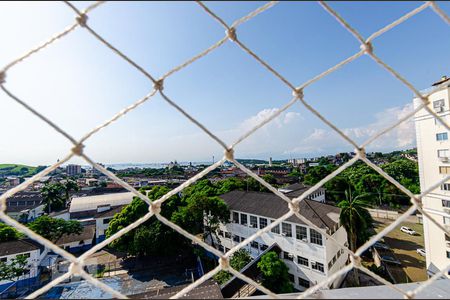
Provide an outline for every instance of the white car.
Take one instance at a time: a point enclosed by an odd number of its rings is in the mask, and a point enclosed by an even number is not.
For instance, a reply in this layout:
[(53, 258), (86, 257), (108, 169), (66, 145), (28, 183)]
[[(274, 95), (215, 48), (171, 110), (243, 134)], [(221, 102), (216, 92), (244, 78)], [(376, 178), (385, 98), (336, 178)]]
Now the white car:
[(421, 248), (417, 249), (416, 252), (422, 256), (425, 256), (426, 254), (425, 249)]
[(415, 235), (416, 233), (415, 231), (408, 227), (404, 226), (403, 225), (400, 229), (402, 232), (407, 233), (411, 235)]

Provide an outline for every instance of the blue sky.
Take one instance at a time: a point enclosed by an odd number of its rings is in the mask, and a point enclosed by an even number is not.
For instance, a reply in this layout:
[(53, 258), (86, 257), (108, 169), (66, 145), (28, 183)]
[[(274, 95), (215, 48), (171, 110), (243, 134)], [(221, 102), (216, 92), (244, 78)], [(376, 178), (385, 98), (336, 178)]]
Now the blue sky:
[[(146, 78), (83, 29), (79, 28), (61, 40), (14, 67), (7, 74), (7, 88), (77, 138), (149, 92), (152, 86)], [(218, 49), (167, 79), (164, 91), (174, 101), (229, 144), (263, 118), (288, 102), (292, 91), (232, 42), (227, 42)], [(224, 29), (193, 2), (115, 2), (104, 4), (90, 14), (88, 23), (102, 36), (141, 65), (156, 78), (217, 42), (224, 36)], [(294, 84), (300, 84), (359, 51), (359, 43), (316, 2), (282, 2), (239, 27), (237, 33), (240, 40)], [(108, 163), (131, 162), (204, 161), (222, 155), (222, 148), (157, 95), (155, 97), (87, 141), (85, 151), (96, 161)], [(412, 110), (412, 92), (368, 57), (364, 56), (305, 89), (305, 100), (359, 143)], [(431, 10), (427, 9), (374, 40), (374, 52), (418, 88), (426, 88), (444, 74), (450, 75), (450, 27)], [(298, 103), (270, 124), (236, 147), (236, 157), (275, 158), (304, 157), (352, 150), (352, 146), (347, 144), (318, 119)], [(1, 92), (0, 104), (2, 135), (0, 142), (0, 163), (50, 164), (68, 153), (72, 144)], [(0, 7), (0, 66), (4, 65), (72, 23), (74, 18), (72, 10), (62, 3), (24, 3), (1, 2)], [(330, 6), (337, 10), (350, 24), (366, 37), (419, 6), (423, 2), (329, 2)], [(409, 122), (370, 146), (368, 150), (384, 151), (413, 147), (415, 137), (413, 124)], [(266, 2), (205, 2), (209, 7), (230, 24)], [(442, 9), (450, 15), (450, 3), (438, 2)], [(89, 3), (74, 3), (78, 8), (85, 8)]]

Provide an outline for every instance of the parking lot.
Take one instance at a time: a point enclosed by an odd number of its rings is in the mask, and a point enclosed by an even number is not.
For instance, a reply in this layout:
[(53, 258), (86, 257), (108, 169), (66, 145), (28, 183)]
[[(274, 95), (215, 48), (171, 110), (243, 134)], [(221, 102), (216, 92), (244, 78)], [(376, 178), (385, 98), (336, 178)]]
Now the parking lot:
[[(415, 282), (427, 280), (425, 258), (415, 251), (419, 248), (424, 248), (423, 225), (415, 223), (405, 222), (398, 226), (384, 237), (385, 243), (391, 247), (397, 259), (401, 262), (404, 273), (400, 272), (393, 274), (399, 282)], [(376, 219), (375, 229), (378, 233), (380, 231), (392, 222), (391, 220), (380, 219)], [(415, 236), (400, 231), (400, 226), (406, 226), (417, 232)]]

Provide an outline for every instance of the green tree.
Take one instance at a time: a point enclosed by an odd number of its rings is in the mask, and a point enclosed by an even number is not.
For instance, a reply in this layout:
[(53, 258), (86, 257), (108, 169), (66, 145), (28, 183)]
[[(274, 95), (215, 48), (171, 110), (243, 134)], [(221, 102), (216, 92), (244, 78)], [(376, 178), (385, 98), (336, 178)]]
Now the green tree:
[[(369, 204), (361, 199), (364, 195), (353, 196), (351, 188), (345, 191), (345, 199), (338, 203), (338, 207), (341, 209), (340, 216), (340, 223), (343, 225), (347, 232), (350, 250), (356, 251), (358, 244), (358, 237), (361, 244), (368, 236), (368, 229), (372, 227), (370, 214), (367, 209)], [(355, 285), (359, 286), (359, 277), (356, 269), (353, 270)]]
[(284, 262), (278, 257), (277, 253), (273, 251), (270, 251), (263, 255), (257, 265), (263, 276), (262, 285), (275, 293), (288, 293), (293, 292), (293, 286), (289, 278), (288, 268)]
[[(230, 266), (234, 269), (238, 271), (242, 270), (244, 267), (250, 263), (252, 259), (248, 251), (244, 249), (240, 249), (234, 253), (231, 257), (230, 262)], [(221, 270), (214, 277), (214, 278), (220, 285), (226, 282), (232, 278), (232, 274), (226, 271)]]
[(30, 270), (27, 268), (28, 262), (28, 258), (24, 255), (17, 255), (16, 257), (12, 259), (9, 263), (4, 262), (0, 262), (0, 280), (10, 280), (14, 281), (16, 280), (21, 276), (27, 273)]
[(5, 242), (19, 239), (20, 238), (24, 235), (18, 231), (14, 228), (3, 223), (0, 223), (0, 242)]
[(41, 192), (43, 198), (43, 202), (45, 205), (44, 210), (49, 212), (48, 213), (52, 211), (59, 210), (64, 208), (66, 203), (62, 195), (64, 188), (62, 184), (60, 183), (47, 183), (42, 187)]
[(53, 218), (45, 215), (37, 218), (32, 222), (27, 225), (33, 231), (47, 239), (54, 242), (58, 240), (62, 235), (67, 234), (79, 234), (82, 232), (83, 228), (80, 222), (72, 220), (67, 221), (59, 218)]
[(241, 179), (235, 177), (231, 177), (224, 180), (222, 180), (216, 183), (217, 192), (218, 196), (229, 192), (235, 190), (245, 190), (246, 186), (246, 183)]
[(63, 191), (66, 204), (70, 199), (70, 193), (73, 192), (79, 191), (79, 188), (77, 184), (74, 180), (68, 179), (67, 179), (64, 184), (62, 184), (61, 190)]

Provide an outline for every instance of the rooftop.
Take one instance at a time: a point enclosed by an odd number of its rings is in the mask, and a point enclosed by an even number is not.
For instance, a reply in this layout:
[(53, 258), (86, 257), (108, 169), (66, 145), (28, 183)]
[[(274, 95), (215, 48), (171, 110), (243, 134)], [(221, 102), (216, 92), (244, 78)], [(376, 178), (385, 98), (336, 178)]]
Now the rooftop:
[(74, 242), (93, 239), (95, 235), (95, 225), (87, 225), (89, 226), (84, 226), (82, 232), (79, 234), (65, 234), (55, 242), (58, 245), (62, 245)]
[[(254, 192), (248, 192), (235, 190), (220, 196), (228, 205), (230, 209), (243, 212), (267, 217), (273, 219), (279, 218), (289, 211), (288, 204), (278, 196), (272, 193)], [(305, 217), (320, 228), (328, 229), (332, 229), (335, 225), (339, 223), (340, 208), (311, 200), (306, 199), (300, 202), (300, 214)], [(291, 216), (287, 221), (299, 224), (306, 224), (295, 216)]]
[(96, 210), (98, 206), (105, 205), (117, 206), (129, 204), (132, 201), (134, 194), (130, 192), (123, 193), (116, 193), (100, 195), (95, 196), (77, 197), (72, 198), (69, 210), (70, 213), (75, 212), (83, 211)]
[(32, 251), (40, 249), (41, 247), (39, 244), (30, 239), (20, 239), (22, 240), (17, 240), (5, 242), (0, 243), (0, 256), (4, 256), (23, 253)]

